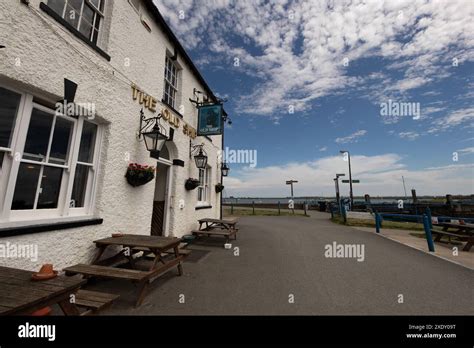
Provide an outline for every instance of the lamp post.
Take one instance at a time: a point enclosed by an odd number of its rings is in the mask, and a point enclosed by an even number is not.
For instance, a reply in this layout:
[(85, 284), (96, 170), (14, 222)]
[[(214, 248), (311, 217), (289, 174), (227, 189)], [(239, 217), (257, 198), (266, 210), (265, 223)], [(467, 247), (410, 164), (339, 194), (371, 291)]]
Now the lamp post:
[[(227, 122), (231, 126), (232, 122), (227, 113), (223, 109), (222, 118), (223, 123), (222, 127), (221, 146), (221, 150), (224, 150), (225, 125)], [(228, 176), (230, 169), (224, 158), (223, 164), (222, 162), (221, 167), (221, 182), (223, 185), (223, 178)], [(224, 218), (223, 217), (223, 192), (221, 192), (220, 199), (220, 219)]]
[(353, 206), (353, 189), (352, 182), (353, 184), (352, 178), (351, 167), (350, 152), (346, 150), (341, 150), (340, 153), (343, 154), (347, 153), (348, 157), (349, 171), (349, 178), (350, 190), (350, 194), (351, 206)]

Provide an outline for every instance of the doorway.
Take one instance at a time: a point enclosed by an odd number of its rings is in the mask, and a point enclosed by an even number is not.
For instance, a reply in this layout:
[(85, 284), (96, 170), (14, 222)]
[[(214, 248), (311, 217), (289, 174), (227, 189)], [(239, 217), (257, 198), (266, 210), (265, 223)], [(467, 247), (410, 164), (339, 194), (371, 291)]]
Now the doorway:
[(167, 236), (168, 234), (167, 228), (168, 224), (169, 196), (171, 176), (170, 174), (172, 166), (170, 161), (166, 158), (167, 153), (165, 146), (156, 165), (155, 191), (154, 195), (152, 219), (151, 224), (151, 236)]

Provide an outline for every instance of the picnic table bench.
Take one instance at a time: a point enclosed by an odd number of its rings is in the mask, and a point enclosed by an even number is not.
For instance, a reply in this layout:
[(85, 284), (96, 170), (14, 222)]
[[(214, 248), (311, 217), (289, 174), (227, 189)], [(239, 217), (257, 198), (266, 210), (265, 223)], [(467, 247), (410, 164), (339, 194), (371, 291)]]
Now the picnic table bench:
[(85, 312), (81, 313), (81, 316), (85, 316), (87, 315), (94, 314), (110, 306), (114, 301), (121, 296), (113, 294), (99, 292), (79, 289), (75, 296), (75, 305), (81, 308), (85, 308)]
[[(98, 250), (97, 254), (91, 264), (80, 264), (65, 268), (66, 275), (82, 274), (86, 278), (92, 277), (127, 280), (139, 284), (138, 297), (137, 296), (136, 306), (141, 305), (145, 297), (149, 284), (153, 281), (160, 275), (167, 272), (176, 266), (180, 277), (183, 272), (181, 263), (184, 256), (179, 250), (180, 238), (136, 235), (122, 235), (122, 236), (106, 238), (94, 241)], [(153, 254), (152, 266), (145, 270), (141, 270), (136, 267), (137, 259), (133, 257), (140, 251), (146, 255)], [(109, 246), (121, 246), (122, 250), (114, 256), (101, 260), (101, 258), (105, 251)], [(120, 264), (126, 259), (132, 269), (112, 267), (114, 265)], [(172, 257), (165, 258), (162, 254), (167, 254)], [(169, 250), (173, 250), (172, 254)]]
[(227, 220), (216, 219), (210, 218), (206, 218), (198, 220), (199, 224), (199, 230), (193, 230), (191, 233), (197, 237), (207, 236), (208, 238), (212, 235), (222, 236), (226, 238), (226, 243), (228, 243), (232, 237), (236, 240), (237, 236), (238, 229), (236, 225), (238, 221), (237, 219)]
[(52, 279), (41, 281), (32, 281), (31, 276), (35, 272), (5, 267), (0, 267), (0, 315), (29, 315), (38, 310), (55, 304), (59, 305), (65, 315), (80, 315), (80, 312), (75, 303), (71, 302), (71, 295), (76, 294), (85, 281), (79, 277), (69, 277), (59, 276)]
[[(432, 234), (436, 235), (434, 242), (440, 242), (443, 236), (448, 236), (450, 242), (451, 237), (455, 237), (461, 241), (467, 242), (462, 251), (469, 251), (474, 244), (474, 224), (467, 224), (445, 223), (438, 223), (433, 226), (442, 227), (442, 230), (432, 229)], [(449, 232), (448, 229), (455, 229), (455, 232)]]

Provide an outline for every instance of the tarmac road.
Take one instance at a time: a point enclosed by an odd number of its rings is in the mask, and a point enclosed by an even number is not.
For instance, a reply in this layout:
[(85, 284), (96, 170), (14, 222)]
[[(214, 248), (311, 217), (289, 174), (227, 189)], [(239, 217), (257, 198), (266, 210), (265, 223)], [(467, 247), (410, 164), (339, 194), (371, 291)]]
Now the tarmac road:
[[(260, 216), (240, 218), (238, 240), (233, 243), (233, 248), (238, 246), (239, 256), (234, 256), (234, 250), (223, 249), (223, 239), (218, 239), (215, 245), (192, 245), (193, 253), (184, 264), (184, 275), (178, 278), (174, 270), (163, 276), (152, 284), (148, 295), (141, 307), (133, 308), (137, 289), (130, 283), (118, 281), (99, 281), (92, 289), (118, 293), (123, 296), (109, 309), (101, 314), (110, 315), (132, 314), (149, 315), (365, 315), (443, 315), (474, 314), (474, 284), (473, 271), (373, 234), (348, 227), (334, 224), (328, 220), (328, 214), (312, 212), (312, 217), (268, 217)], [(325, 246), (334, 242), (341, 244), (363, 244), (365, 253), (363, 262), (358, 262), (356, 258), (325, 258)]]

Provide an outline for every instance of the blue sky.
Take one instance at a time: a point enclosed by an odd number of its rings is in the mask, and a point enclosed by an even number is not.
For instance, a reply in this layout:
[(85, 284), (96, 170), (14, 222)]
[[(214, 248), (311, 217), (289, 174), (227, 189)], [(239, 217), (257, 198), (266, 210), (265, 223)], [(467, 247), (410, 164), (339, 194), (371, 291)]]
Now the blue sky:
[[(232, 1), (228, 0), (198, 1), (155, 0), (156, 4), (191, 56), (214, 91), (229, 100), (225, 106), (233, 121), (232, 126), (226, 129), (226, 145), (231, 149), (257, 151), (257, 165), (254, 169), (247, 163), (231, 164), (231, 176), (225, 180), (226, 196), (287, 196), (289, 188), (284, 185), (286, 179), (297, 179), (296, 195), (333, 195), (334, 189), (333, 178), (336, 172), (347, 173), (347, 164), (339, 153), (342, 148), (351, 152), (354, 177), (362, 180), (355, 190), (355, 195), (403, 195), (401, 176), (405, 177), (409, 189), (415, 187), (419, 195), (472, 194), (474, 190), (474, 80), (474, 32), (472, 25), (474, 6), (471, 1), (312, 1)], [(382, 115), (382, 104), (413, 105), (407, 115)]]

